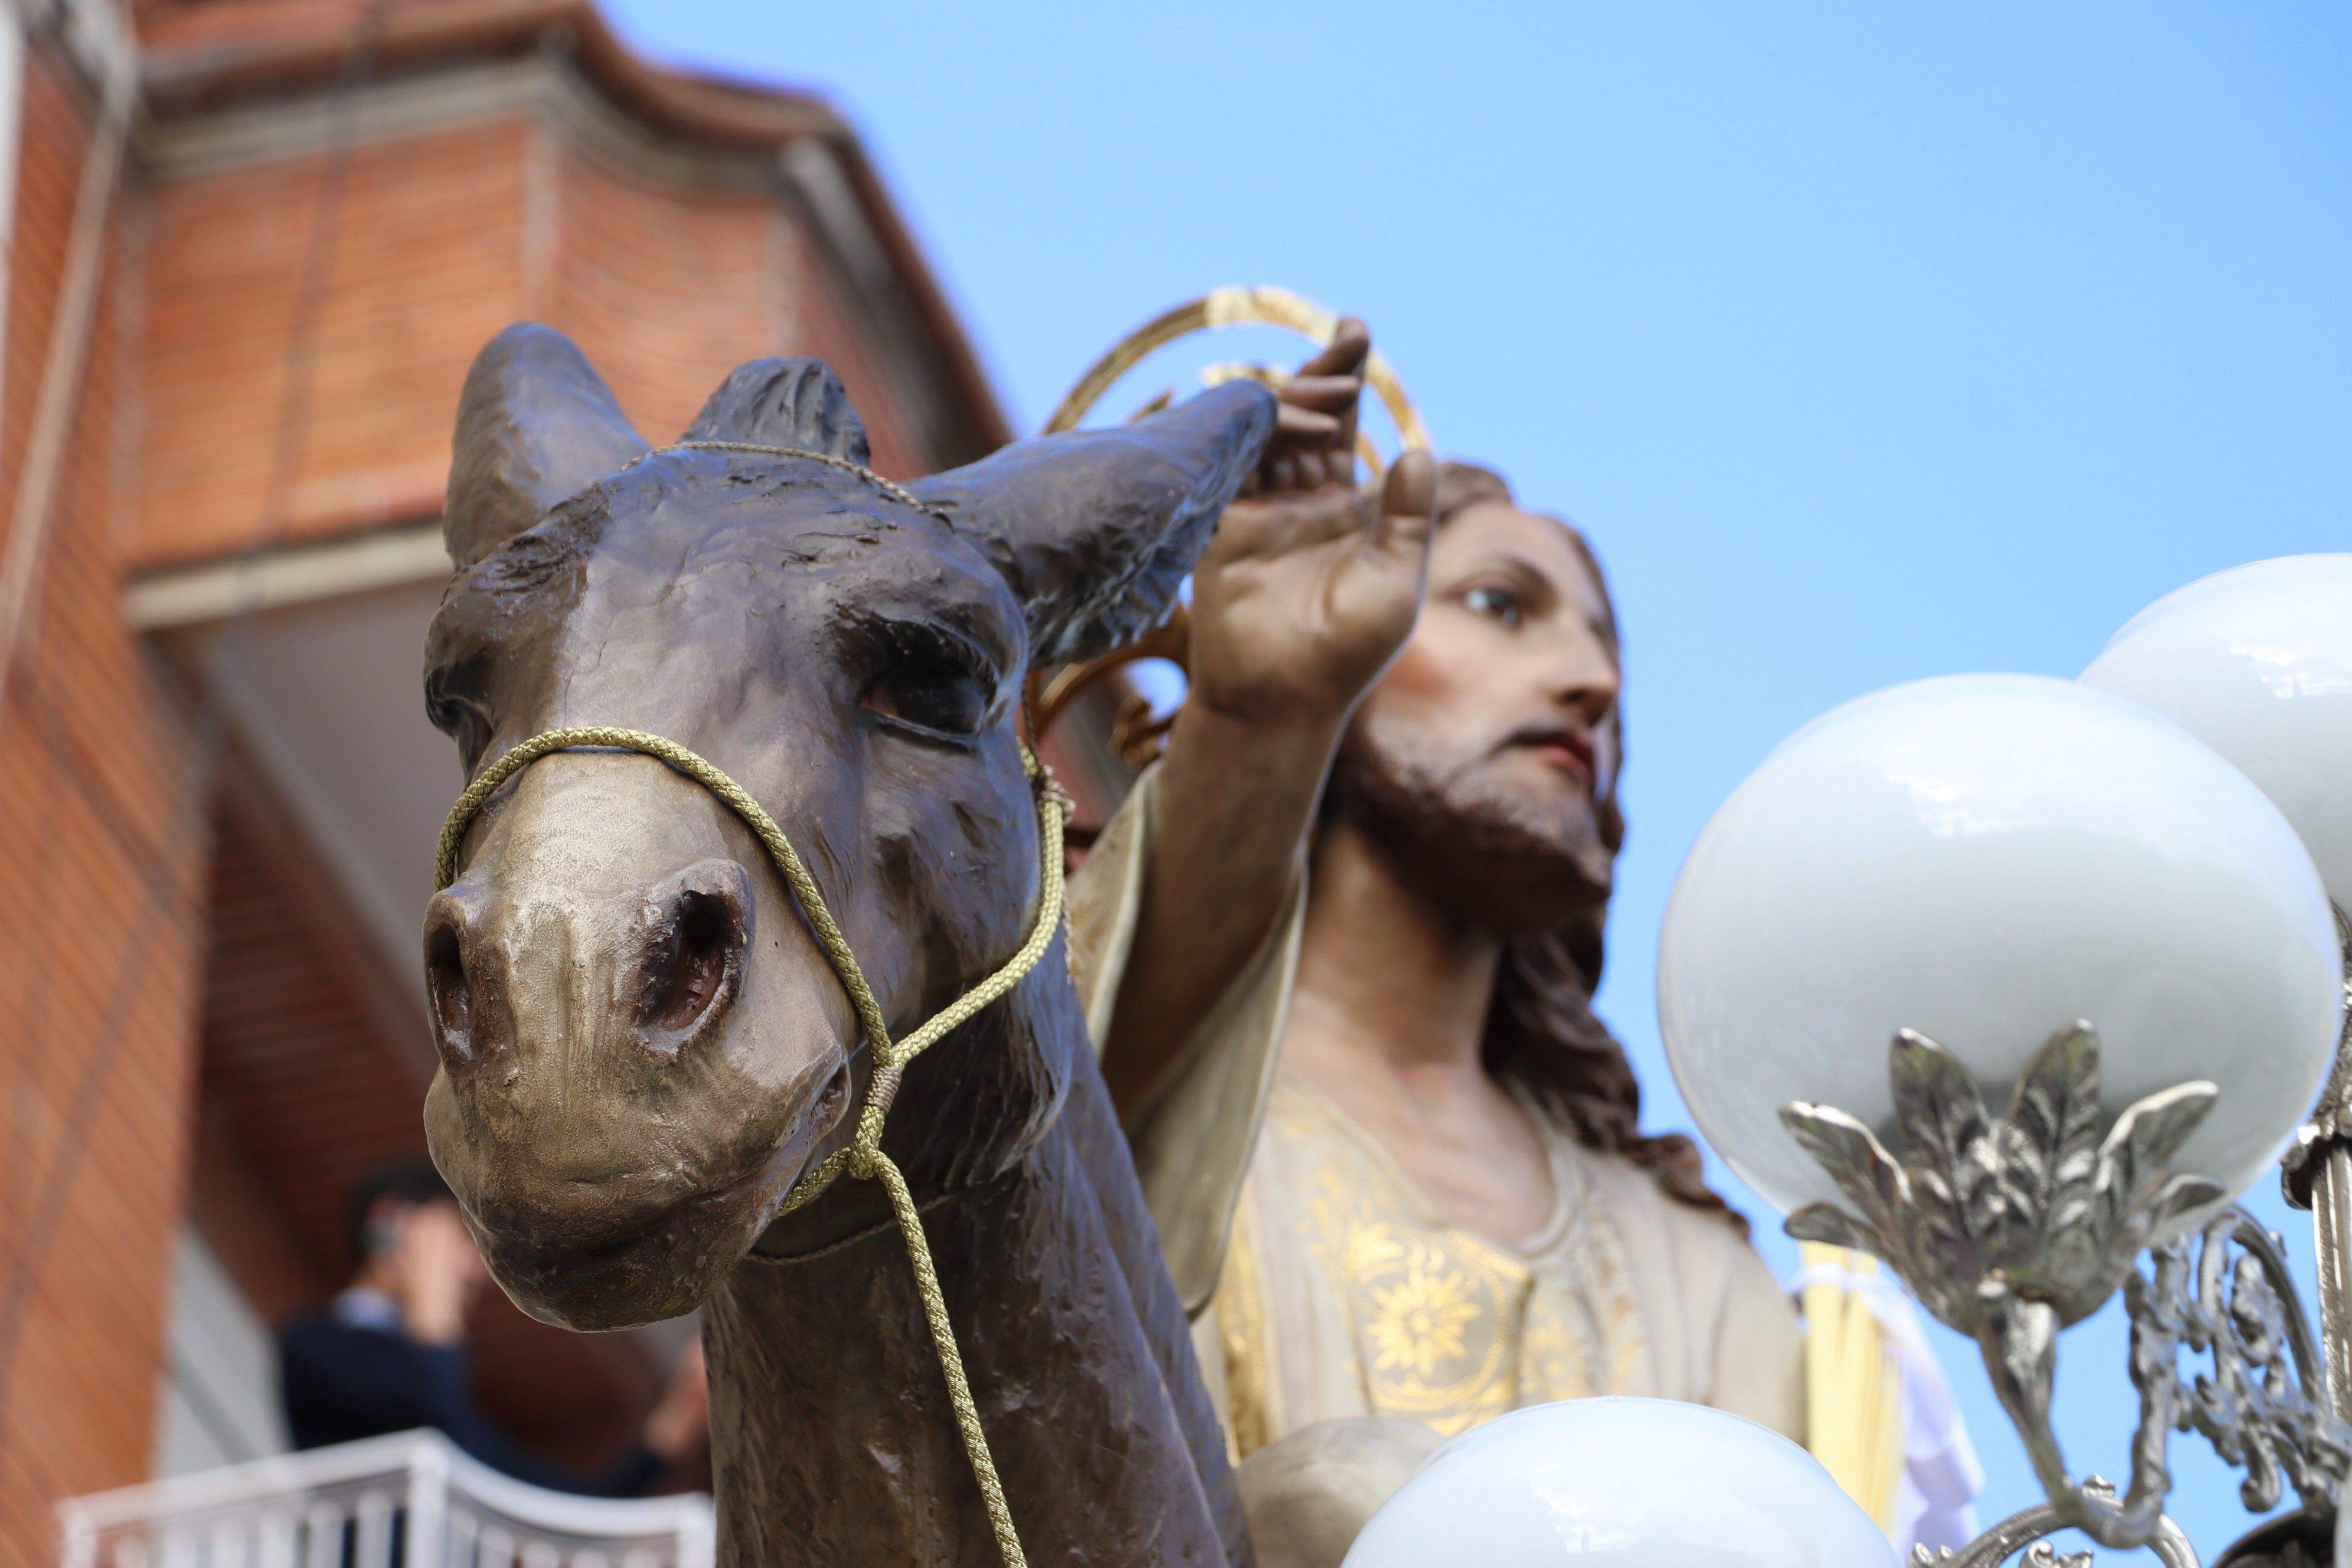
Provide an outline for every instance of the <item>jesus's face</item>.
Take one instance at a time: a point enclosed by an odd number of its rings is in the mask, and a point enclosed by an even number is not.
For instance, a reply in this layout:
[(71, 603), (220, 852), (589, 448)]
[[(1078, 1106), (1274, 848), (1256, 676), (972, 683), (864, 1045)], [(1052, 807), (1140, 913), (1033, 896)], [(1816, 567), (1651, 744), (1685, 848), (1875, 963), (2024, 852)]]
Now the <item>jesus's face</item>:
[(1493, 500), (1463, 508), (1436, 532), (1427, 601), (1408, 643), (1358, 710), (1333, 777), (1333, 809), (1386, 847), (1426, 889), (1465, 919), (1509, 932), (1552, 925), (1608, 899), (1616, 839), (1612, 801), (1620, 754), (1616, 712), (1620, 684), (1615, 629), (1604, 589), (1587, 553), (1564, 524)]

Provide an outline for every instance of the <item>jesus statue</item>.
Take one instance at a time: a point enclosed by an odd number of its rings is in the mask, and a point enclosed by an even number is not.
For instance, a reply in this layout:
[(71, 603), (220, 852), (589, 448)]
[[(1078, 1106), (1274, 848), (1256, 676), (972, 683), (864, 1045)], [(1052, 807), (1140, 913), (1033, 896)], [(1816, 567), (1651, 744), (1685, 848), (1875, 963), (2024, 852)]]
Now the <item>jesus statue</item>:
[(1622, 746), (1618, 624), (1598, 559), (1574, 527), (1524, 507), (1495, 471), (1407, 453), (1371, 495), (1354, 483), (1354, 412), (1368, 336), (1353, 321), (1284, 388), (1277, 439), (1195, 571), (1188, 689), (1161, 757), (1132, 791), (1080, 872), (1071, 896), (1074, 967), (1235, 1458), (1343, 1417), (1398, 1417), (1434, 1440), (1522, 1405), (1604, 1394), (1704, 1402), (1804, 1438), (1802, 1362), (1797, 1318), (1736, 1215), (1706, 1185), (1691, 1140), (1642, 1130), (1639, 1087), (1622, 1047), (1591, 1009), (1622, 820), (1616, 796)]

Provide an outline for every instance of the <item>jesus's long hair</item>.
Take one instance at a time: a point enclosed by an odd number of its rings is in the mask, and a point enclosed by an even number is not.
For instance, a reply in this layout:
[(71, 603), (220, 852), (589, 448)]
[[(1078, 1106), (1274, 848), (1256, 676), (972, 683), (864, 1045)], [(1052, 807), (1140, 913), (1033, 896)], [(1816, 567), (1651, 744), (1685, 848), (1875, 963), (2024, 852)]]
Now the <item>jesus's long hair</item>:
[[(1646, 1134), (1640, 1130), (1640, 1086), (1623, 1048), (1591, 1007), (1604, 964), (1605, 901), (1559, 927), (1507, 940), (1482, 1049), (1488, 1071), (1525, 1090), (1559, 1119), (1582, 1146), (1624, 1158), (1648, 1173), (1671, 1199), (1720, 1215), (1746, 1235), (1748, 1223), (1706, 1184), (1699, 1148), (1686, 1134)], [(1451, 461), (1440, 467), (1437, 526), (1482, 501), (1517, 505), (1507, 480), (1487, 468)], [(1600, 835), (1612, 858), (1622, 846), (1625, 826), (1613, 776), (1596, 803)], [(1602, 613), (1612, 658), (1618, 651), (1618, 629), (1605, 576), (1580, 531), (1557, 519), (1569, 532), (1601, 590)], [(1623, 756), (1621, 710), (1613, 707), (1606, 721)]]

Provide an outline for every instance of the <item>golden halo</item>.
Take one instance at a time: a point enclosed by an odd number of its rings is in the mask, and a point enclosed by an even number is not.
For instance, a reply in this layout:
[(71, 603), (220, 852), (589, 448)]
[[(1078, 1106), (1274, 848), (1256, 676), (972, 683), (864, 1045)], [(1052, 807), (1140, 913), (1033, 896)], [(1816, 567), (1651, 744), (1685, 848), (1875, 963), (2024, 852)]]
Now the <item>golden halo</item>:
[[(1042, 431), (1045, 436), (1073, 430), (1129, 372), (1158, 350), (1194, 333), (1230, 326), (1271, 326), (1293, 331), (1320, 345), (1329, 342), (1339, 323), (1337, 313), (1290, 290), (1270, 286), (1223, 287), (1166, 310), (1130, 331), (1095, 361), (1057, 405)], [(1189, 640), (1188, 616), (1180, 602), (1160, 625), (1127, 647), (1052, 672), (1032, 671), (1024, 696), (1032, 737), (1044, 736), (1080, 693), (1125, 666), (1145, 658), (1163, 658), (1183, 667)], [(1389, 363), (1375, 350), (1370, 353), (1362, 374), (1388, 414), (1405, 449), (1426, 451), (1431, 446), (1426, 427)], [(1139, 768), (1156, 752), (1167, 721), (1154, 720), (1139, 695), (1130, 692), (1122, 703), (1112, 739), (1113, 747)], [(1209, 385), (1244, 376), (1278, 388), (1291, 373), (1276, 366), (1226, 361), (1203, 368), (1200, 378)], [(1358, 456), (1376, 480), (1385, 469), (1381, 456), (1359, 426)], [(1172, 399), (1163, 391), (1138, 412), (1150, 413)]]
[[(1044, 435), (1074, 429), (1127, 373), (1157, 350), (1197, 332), (1232, 326), (1260, 325), (1286, 329), (1319, 344), (1328, 342), (1339, 320), (1332, 310), (1293, 291), (1272, 286), (1227, 286), (1173, 307), (1136, 328), (1099, 356), (1075, 383), (1044, 426)], [(1375, 349), (1368, 357), (1363, 377), (1383, 405), (1406, 449), (1428, 450), (1431, 445), (1425, 426), (1390, 364)], [(1210, 385), (1243, 375), (1278, 386), (1289, 373), (1273, 366), (1229, 363), (1208, 367), (1202, 376)], [(1375, 448), (1360, 435), (1360, 454), (1376, 477), (1384, 467)]]

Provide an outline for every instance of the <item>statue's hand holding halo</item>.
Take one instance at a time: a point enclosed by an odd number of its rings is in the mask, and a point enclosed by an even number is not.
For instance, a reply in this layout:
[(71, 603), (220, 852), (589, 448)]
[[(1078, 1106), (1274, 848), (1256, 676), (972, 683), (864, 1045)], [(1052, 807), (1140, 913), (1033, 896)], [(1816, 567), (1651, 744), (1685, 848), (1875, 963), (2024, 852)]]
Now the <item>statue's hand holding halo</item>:
[(1306, 836), (1348, 716), (1410, 636), (1423, 595), (1435, 505), (1436, 467), (1423, 452), (1408, 451), (1394, 463), (1379, 495), (1359, 492), (1354, 466), (1356, 412), (1370, 344), (1363, 323), (1349, 319), (1278, 393), (1279, 419), (1257, 472), (1223, 517), (1194, 573), (1190, 615), (1189, 694), (1176, 716), (1158, 773), (1154, 831), (1132, 949), (1102, 1049), (1102, 1070), (1117, 1104), (1139, 1106), (1262, 943), (1293, 894)]
[(1423, 594), (1435, 497), (1436, 465), (1423, 452), (1407, 452), (1393, 465), (1378, 496), (1359, 491), (1355, 483), (1356, 416), (1370, 337), (1361, 322), (1350, 317), (1279, 392), (1279, 420), (1259, 468), (1221, 520), (1215, 537), (1196, 568), (1191, 610), (1190, 700), (1243, 721), (1337, 719), (1350, 710), (1410, 635)]

